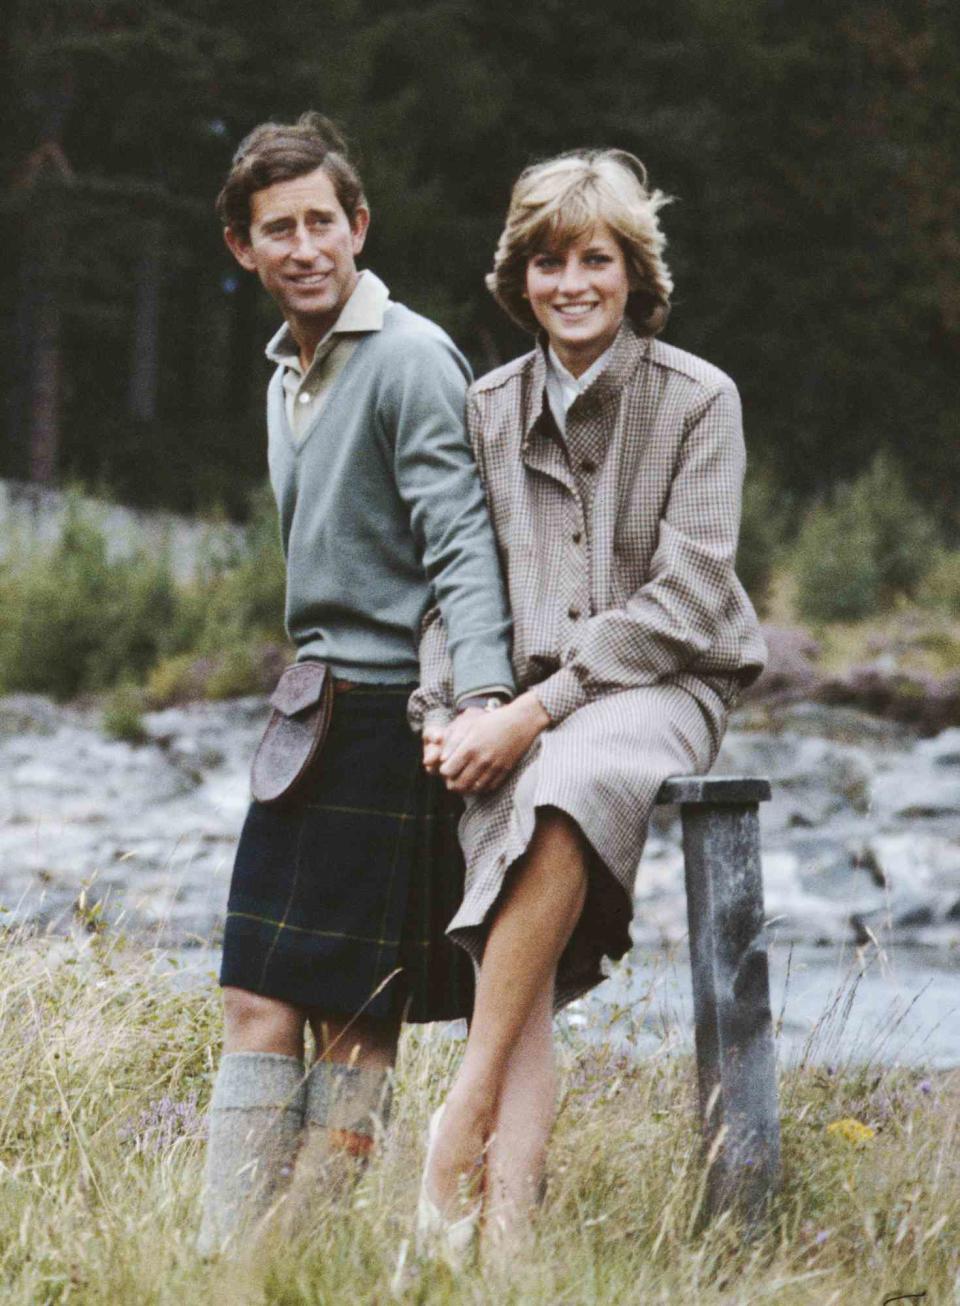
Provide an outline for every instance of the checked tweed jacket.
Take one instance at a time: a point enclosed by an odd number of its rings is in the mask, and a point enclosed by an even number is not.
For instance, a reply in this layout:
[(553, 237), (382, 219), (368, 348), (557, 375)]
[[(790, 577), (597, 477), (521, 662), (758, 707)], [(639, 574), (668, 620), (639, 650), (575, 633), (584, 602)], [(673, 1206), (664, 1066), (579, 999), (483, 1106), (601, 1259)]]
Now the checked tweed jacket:
[[(468, 425), (508, 584), (514, 627), (513, 660), (519, 689), (533, 688), (552, 721), (499, 791), (468, 798), (460, 832), (467, 863), (467, 892), (449, 931), (478, 961), (488, 920), (507, 871), (528, 846), (538, 806), (557, 806), (577, 820), (595, 855), (586, 908), (558, 974), (558, 1004), (599, 982), (601, 956), (619, 957), (628, 947), (634, 881), (656, 792), (667, 775), (708, 770), (722, 739), (728, 711), (740, 688), (758, 676), (766, 654), (754, 611), (734, 572), (745, 456), (738, 393), (727, 375), (691, 354), (637, 333), (625, 319), (604, 371), (570, 408), (562, 438), (545, 403), (546, 358), (542, 347), (478, 380), (468, 394)], [(412, 723), (450, 719), (452, 695), (442, 620), (433, 612), (425, 623), (421, 648), (421, 686), (410, 702)]]

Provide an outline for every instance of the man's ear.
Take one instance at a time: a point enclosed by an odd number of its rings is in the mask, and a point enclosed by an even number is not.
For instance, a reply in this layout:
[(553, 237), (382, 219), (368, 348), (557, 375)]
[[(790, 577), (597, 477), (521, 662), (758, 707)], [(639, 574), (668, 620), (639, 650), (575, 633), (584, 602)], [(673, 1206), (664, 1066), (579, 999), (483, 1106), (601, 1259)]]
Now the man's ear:
[(230, 227), (225, 227), (223, 233), (226, 244), (237, 261), (245, 270), (253, 272), (257, 267), (250, 242), (248, 237), (243, 237)]
[(365, 205), (359, 205), (356, 209), (351, 227), (353, 235), (352, 249), (355, 256), (362, 251), (370, 221), (370, 211)]

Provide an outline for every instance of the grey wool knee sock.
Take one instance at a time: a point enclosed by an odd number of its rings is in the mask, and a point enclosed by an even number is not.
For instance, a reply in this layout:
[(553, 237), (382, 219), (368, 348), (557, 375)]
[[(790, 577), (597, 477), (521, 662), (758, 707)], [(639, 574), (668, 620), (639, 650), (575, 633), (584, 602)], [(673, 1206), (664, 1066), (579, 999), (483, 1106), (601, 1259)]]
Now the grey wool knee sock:
[(339, 1204), (362, 1172), (389, 1115), (392, 1078), (391, 1071), (346, 1065), (328, 1061), (317, 1061), (307, 1077), (305, 1119), (303, 1142), (297, 1159), (287, 1210), (288, 1229), (301, 1232), (319, 1196)]
[(265, 1213), (273, 1197), (290, 1175), (302, 1134), (306, 1096), (303, 1063), (297, 1058), (270, 1053), (246, 1052), (223, 1055), (213, 1092), (208, 1117), (209, 1132), (201, 1225), (197, 1242), (199, 1253), (209, 1256), (223, 1249), (230, 1239)]
[(328, 1143), (335, 1148), (359, 1157), (367, 1156), (378, 1134), (388, 1122), (392, 1095), (392, 1071), (320, 1060), (313, 1065), (308, 1075), (305, 1115), (308, 1142), (316, 1154)]

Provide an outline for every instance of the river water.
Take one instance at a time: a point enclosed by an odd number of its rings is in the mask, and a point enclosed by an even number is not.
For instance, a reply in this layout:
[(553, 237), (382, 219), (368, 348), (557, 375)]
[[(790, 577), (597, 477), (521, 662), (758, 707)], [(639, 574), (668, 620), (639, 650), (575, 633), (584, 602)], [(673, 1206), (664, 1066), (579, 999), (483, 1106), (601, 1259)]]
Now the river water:
[[(801, 704), (780, 708), (752, 707), (735, 714), (715, 770), (727, 774), (765, 774), (773, 780), (774, 800), (761, 808), (765, 900), (770, 932), (771, 989), (782, 1059), (809, 1057), (827, 1065), (853, 1059), (946, 1067), (960, 1064), (960, 729), (920, 740), (897, 726), (849, 710)], [(58, 707), (39, 697), (0, 698), (0, 904), (7, 925), (55, 935), (80, 929), (91, 907), (105, 923), (179, 958), (186, 982), (210, 982), (233, 854), (247, 799), (247, 766), (263, 720), (263, 703), (250, 699), (172, 709), (146, 717), (147, 741), (137, 746), (105, 738), (95, 711)], [(651, 828), (638, 882), (633, 952), (598, 989), (566, 1013), (561, 1024), (572, 1036), (605, 1037), (645, 1055), (690, 1041), (690, 1006), (682, 864), (676, 811), (659, 808)]]

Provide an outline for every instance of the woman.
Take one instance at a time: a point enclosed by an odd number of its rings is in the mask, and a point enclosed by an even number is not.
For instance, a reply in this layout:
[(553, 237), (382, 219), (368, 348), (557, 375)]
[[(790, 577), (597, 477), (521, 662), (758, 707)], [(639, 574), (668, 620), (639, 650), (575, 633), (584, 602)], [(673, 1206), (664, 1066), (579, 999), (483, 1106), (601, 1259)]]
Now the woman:
[(449, 929), (479, 967), (474, 1013), (462, 1066), (432, 1129), (418, 1223), (451, 1259), (463, 1254), (483, 1209), (485, 1232), (497, 1239), (523, 1230), (539, 1191), (555, 1099), (552, 1011), (602, 980), (601, 959), (621, 957), (628, 948), (635, 875), (656, 793), (667, 776), (709, 769), (739, 689), (760, 674), (765, 650), (751, 606), (734, 573), (744, 455), (738, 394), (732, 381), (715, 367), (653, 338), (666, 320), (672, 286), (657, 217), (665, 197), (647, 188), (644, 166), (624, 151), (575, 152), (525, 170), (516, 185), (487, 286), (513, 319), (539, 337), (535, 350), (476, 382), (468, 399), (469, 428), (508, 581), (514, 620), (514, 666), (521, 693), (509, 704), (452, 718), (442, 623), (428, 624), (421, 649), (422, 685), (412, 703), (412, 717), (423, 726), (424, 759), (467, 804), (459, 829), (468, 867), (465, 898)]

